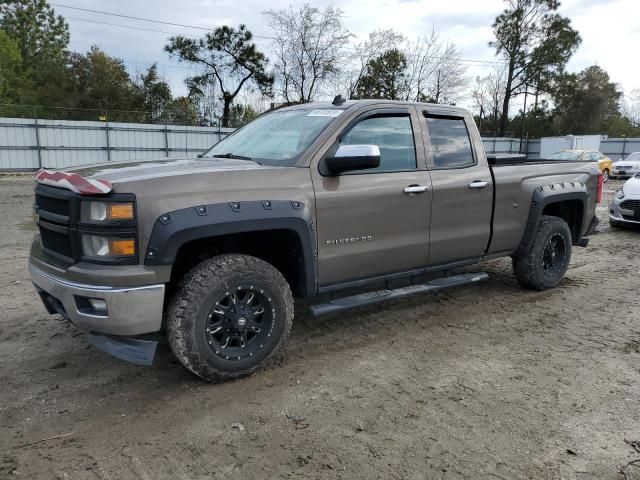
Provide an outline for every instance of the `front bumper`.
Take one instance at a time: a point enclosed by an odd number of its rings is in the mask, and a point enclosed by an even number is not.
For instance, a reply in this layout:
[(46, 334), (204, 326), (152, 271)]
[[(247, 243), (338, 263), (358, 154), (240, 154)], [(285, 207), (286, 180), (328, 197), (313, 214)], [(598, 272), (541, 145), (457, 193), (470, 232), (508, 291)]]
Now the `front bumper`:
[[(87, 285), (71, 282), (46, 273), (31, 264), (29, 266), (32, 280), (48, 312), (61, 314), (79, 328), (90, 333), (124, 336), (133, 336), (156, 332), (161, 329), (165, 290), (164, 284), (151, 285), (127, 288)], [(103, 300), (106, 305), (106, 312), (98, 312), (87, 307), (87, 299)]]
[(621, 224), (636, 225), (640, 225), (640, 217), (635, 216), (635, 211), (621, 208), (621, 203), (627, 200), (640, 200), (640, 197), (636, 196), (627, 196), (622, 200), (615, 198), (614, 199), (609, 206), (608, 214), (610, 222)]
[(613, 169), (612, 173), (611, 171), (610, 177), (615, 178), (628, 178), (632, 177), (638, 173), (640, 172), (637, 170), (624, 170), (620, 171), (615, 169)]

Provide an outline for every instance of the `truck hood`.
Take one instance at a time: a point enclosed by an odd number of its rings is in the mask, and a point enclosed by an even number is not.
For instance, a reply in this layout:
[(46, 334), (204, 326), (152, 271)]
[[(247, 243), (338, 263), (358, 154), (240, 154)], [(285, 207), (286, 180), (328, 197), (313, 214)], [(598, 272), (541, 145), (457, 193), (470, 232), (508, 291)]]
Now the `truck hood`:
[(107, 163), (92, 165), (64, 170), (92, 180), (106, 180), (113, 184), (163, 177), (191, 174), (199, 174), (237, 170), (252, 170), (264, 168), (279, 168), (262, 166), (252, 161), (218, 158), (209, 158), (203, 159), (195, 157), (188, 157), (143, 161)]

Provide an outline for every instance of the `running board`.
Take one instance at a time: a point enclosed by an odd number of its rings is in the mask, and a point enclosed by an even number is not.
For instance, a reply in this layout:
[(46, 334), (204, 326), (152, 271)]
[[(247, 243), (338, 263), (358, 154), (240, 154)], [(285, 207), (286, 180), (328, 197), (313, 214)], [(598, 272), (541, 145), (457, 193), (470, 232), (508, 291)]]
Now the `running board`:
[(471, 273), (439, 278), (423, 284), (409, 286), (391, 290), (382, 290), (355, 295), (332, 300), (326, 303), (315, 305), (310, 307), (311, 314), (315, 317), (323, 316), (336, 313), (358, 307), (371, 305), (420, 293), (428, 293), (485, 280), (489, 278), (488, 274), (484, 272), (478, 273)]

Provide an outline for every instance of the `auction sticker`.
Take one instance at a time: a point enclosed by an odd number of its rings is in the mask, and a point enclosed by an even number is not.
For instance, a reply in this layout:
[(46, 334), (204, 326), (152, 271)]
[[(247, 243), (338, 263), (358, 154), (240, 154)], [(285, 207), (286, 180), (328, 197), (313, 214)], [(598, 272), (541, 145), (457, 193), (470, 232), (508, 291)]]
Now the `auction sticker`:
[(313, 110), (308, 113), (307, 116), (314, 116), (319, 117), (317, 116), (328, 117), (336, 117), (340, 115), (343, 111), (344, 110), (338, 109), (323, 109), (321, 110)]

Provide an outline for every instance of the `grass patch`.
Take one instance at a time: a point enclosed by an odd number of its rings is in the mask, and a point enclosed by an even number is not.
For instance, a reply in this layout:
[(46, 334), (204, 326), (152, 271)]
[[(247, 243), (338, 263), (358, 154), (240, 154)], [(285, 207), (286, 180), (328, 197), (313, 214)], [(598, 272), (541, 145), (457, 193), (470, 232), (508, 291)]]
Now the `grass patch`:
[(21, 230), (32, 231), (37, 231), (37, 228), (32, 219), (31, 221), (25, 222), (19, 225), (19, 227)]

